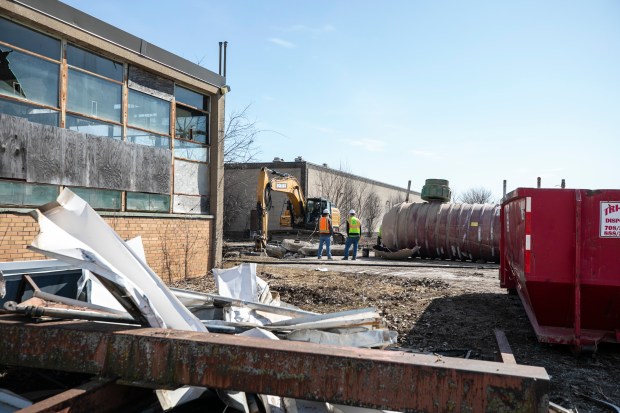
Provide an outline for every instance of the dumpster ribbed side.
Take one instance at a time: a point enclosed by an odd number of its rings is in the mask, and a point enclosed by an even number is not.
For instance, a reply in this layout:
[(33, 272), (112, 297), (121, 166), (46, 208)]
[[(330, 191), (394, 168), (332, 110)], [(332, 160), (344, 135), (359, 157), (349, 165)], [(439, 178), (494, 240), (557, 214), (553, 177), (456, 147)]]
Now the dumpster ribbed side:
[(421, 203), (400, 203), (393, 208), (383, 217), (382, 228), (382, 240), (385, 246), (391, 249), (399, 249), (420, 247), (418, 254), (423, 258), (431, 258), (499, 262), (500, 207), (498, 205), (482, 204)]

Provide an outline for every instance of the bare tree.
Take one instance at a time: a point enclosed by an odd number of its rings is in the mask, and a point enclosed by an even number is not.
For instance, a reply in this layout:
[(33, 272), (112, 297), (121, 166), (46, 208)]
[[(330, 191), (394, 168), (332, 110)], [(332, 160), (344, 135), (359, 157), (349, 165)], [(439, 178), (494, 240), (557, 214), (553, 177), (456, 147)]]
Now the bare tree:
[[(223, 155), (225, 164), (242, 164), (254, 160), (260, 151), (256, 142), (259, 134), (264, 131), (257, 128), (256, 121), (250, 119), (248, 115), (249, 105), (239, 111), (231, 113), (226, 125), (224, 133), (224, 153)], [(223, 218), (224, 230), (230, 229), (232, 223), (238, 220), (240, 216), (245, 216), (253, 206), (251, 199), (243, 188), (238, 187), (244, 183), (235, 178), (235, 174), (229, 173), (224, 181), (222, 176), (224, 190), (223, 209)]]
[(475, 204), (476, 203), (480, 204), (489, 203), (493, 203), (492, 196), (492, 191), (486, 188), (480, 187), (474, 187), (476, 188), (471, 188), (464, 192), (458, 195), (454, 196), (454, 200), (461, 203)]
[(382, 201), (379, 197), (375, 192), (371, 192), (364, 201), (363, 212), (363, 221), (364, 225), (367, 230), (368, 236), (372, 236), (373, 233), (376, 227), (379, 223), (379, 219), (382, 215)]
[(245, 163), (254, 160), (259, 152), (256, 142), (258, 135), (263, 131), (257, 128), (256, 121), (250, 119), (248, 115), (249, 105), (239, 111), (232, 112), (227, 122), (224, 134), (224, 163)]

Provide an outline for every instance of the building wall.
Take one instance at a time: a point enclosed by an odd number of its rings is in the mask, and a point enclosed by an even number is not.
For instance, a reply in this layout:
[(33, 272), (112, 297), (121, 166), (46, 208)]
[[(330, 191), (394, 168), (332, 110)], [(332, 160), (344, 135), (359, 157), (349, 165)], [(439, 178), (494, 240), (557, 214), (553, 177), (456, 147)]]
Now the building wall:
[[(212, 267), (208, 259), (212, 252), (211, 234), (213, 225), (213, 219), (185, 216), (180, 217), (120, 216), (103, 216), (104, 220), (117, 232), (122, 239), (130, 239), (141, 235), (148, 264), (165, 282), (201, 276), (205, 276)], [(0, 217), (0, 261), (14, 261), (46, 259), (46, 257), (27, 249), (39, 231), (38, 223), (27, 213), (1, 212)]]
[[(137, 228), (134, 224), (144, 219), (159, 226), (184, 231), (182, 223), (196, 218), (197, 228), (190, 227), (180, 236), (206, 237), (208, 248), (201, 248), (190, 273), (196, 276), (221, 263), (223, 200), (223, 148), (225, 93), (229, 90), (225, 78), (56, 0), (25, 0), (21, 2), (0, 0), (0, 40), (4, 53), (2, 62), (15, 76), (2, 79), (0, 88), (0, 146), (11, 146), (11, 151), (0, 155), (0, 208), (30, 208), (51, 201), (64, 186), (69, 186), (101, 213), (112, 211)], [(143, 239), (168, 239), (160, 232), (157, 238), (146, 224), (138, 227), (145, 232)], [(151, 261), (157, 266), (161, 258), (156, 256), (156, 248), (151, 246)], [(30, 258), (27, 252), (11, 252), (7, 257)], [(29, 231), (10, 235), (16, 239), (30, 237)], [(198, 236), (194, 230), (208, 231)]]
[[(251, 226), (251, 211), (256, 209), (256, 187), (260, 168), (265, 167), (290, 174), (296, 177), (299, 181), (306, 197), (324, 197), (330, 199), (341, 211), (341, 220), (343, 224), (348, 211), (352, 207), (360, 210), (359, 203), (350, 204), (351, 197), (349, 192), (358, 191), (362, 195), (358, 197), (361, 202), (372, 196), (379, 206), (373, 232), (377, 232), (383, 216), (394, 204), (406, 200), (408, 190), (394, 186), (330, 168), (303, 161), (296, 162), (248, 163), (225, 166), (225, 200), (233, 200), (237, 211), (224, 230), (226, 236), (233, 238), (250, 236), (250, 232), (254, 230)], [(279, 225), (279, 217), (283, 210), (283, 206), (287, 199), (285, 195), (272, 191), (272, 207), (269, 218), (269, 230), (287, 230)], [(409, 195), (410, 202), (421, 202), (420, 194), (412, 190)], [(368, 231), (369, 227), (364, 227), (364, 232)], [(360, 215), (364, 216), (363, 209)]]

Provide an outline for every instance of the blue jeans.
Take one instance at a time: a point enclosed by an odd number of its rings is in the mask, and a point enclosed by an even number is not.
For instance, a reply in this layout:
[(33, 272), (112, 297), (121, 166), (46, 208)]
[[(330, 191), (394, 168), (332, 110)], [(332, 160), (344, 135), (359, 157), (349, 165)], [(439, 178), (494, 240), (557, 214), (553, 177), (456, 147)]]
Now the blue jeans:
[(348, 236), (345, 243), (344, 256), (346, 258), (348, 258), (349, 254), (349, 250), (352, 245), (353, 247), (353, 258), (355, 259), (357, 255), (358, 243), (361, 237), (357, 236)]
[(317, 256), (320, 257), (322, 256), (323, 248), (324, 243), (326, 247), (327, 258), (331, 258), (331, 235), (329, 234), (321, 234), (319, 240), (319, 245), (318, 252)]

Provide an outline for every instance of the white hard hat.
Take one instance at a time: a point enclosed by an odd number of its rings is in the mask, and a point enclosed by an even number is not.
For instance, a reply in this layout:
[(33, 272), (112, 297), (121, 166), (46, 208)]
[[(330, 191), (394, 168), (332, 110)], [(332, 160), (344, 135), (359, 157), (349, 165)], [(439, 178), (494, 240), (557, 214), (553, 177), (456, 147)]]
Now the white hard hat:
[(351, 209), (349, 212), (349, 214), (355, 214), (356, 213), (354, 209)]
[(323, 214), (329, 214), (329, 210), (328, 209), (324, 209), (323, 212)]

